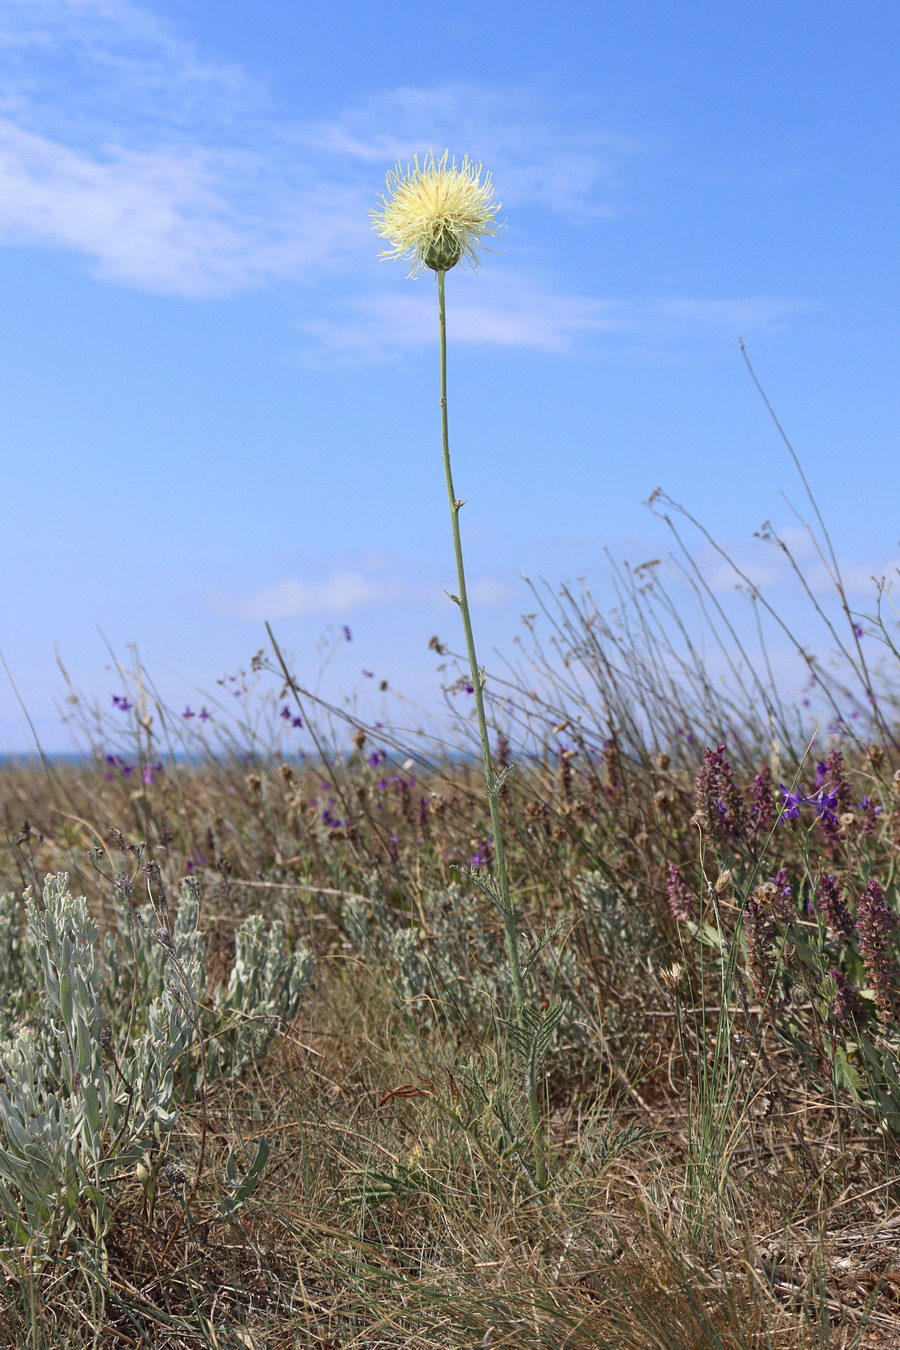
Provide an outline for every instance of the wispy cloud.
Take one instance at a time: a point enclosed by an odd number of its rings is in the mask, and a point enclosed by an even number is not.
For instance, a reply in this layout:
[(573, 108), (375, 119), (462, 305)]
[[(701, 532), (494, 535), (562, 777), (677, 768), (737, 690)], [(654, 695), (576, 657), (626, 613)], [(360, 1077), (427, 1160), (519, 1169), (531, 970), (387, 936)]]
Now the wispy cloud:
[(213, 597), (213, 606), (219, 611), (249, 621), (293, 618), (316, 615), (342, 616), (383, 599), (384, 590), (381, 584), (356, 572), (335, 572), (321, 581), (305, 581), (294, 578), (284, 578), (244, 597), (232, 597), (221, 594)]
[[(796, 302), (763, 297), (731, 300), (606, 299), (566, 294), (548, 284), (506, 268), (481, 275), (473, 286), (473, 278), (463, 273), (454, 278), (452, 329), (454, 343), (564, 351), (587, 337), (619, 334), (641, 341), (671, 341), (688, 332), (740, 334), (779, 327), (804, 307)], [(304, 329), (315, 336), (319, 344), (349, 356), (372, 356), (391, 348), (427, 344), (434, 341), (435, 301), (426, 277), (402, 290), (367, 292), (302, 323)]]

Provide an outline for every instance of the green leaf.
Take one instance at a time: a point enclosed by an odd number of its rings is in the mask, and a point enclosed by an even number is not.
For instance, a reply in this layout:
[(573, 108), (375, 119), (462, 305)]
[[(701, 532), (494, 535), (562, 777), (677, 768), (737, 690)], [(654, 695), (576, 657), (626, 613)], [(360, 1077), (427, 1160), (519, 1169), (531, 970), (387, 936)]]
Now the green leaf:
[(71, 1028), (74, 1018), (74, 1011), (72, 982), (70, 977), (65, 974), (60, 977), (59, 991), (60, 1003), (63, 1018), (67, 1027)]
[(834, 1065), (836, 1082), (838, 1087), (845, 1087), (852, 1091), (856, 1096), (860, 1095), (862, 1088), (862, 1081), (859, 1074), (850, 1062), (845, 1049), (841, 1046), (836, 1046), (835, 1051)]

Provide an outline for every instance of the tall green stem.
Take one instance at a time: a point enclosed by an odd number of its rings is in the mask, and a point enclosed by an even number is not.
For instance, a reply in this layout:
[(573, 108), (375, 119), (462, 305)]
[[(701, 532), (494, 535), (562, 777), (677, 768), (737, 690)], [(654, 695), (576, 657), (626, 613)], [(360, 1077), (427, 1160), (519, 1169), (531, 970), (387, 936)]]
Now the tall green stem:
[[(459, 513), (464, 503), (456, 496), (453, 483), (449, 448), (445, 292), (445, 270), (438, 270), (440, 337), (440, 390), (443, 460), (449, 503), (458, 582), (457, 600), (461, 614), (477, 714), (499, 886), (500, 907), (505, 929), (506, 947), (513, 983), (517, 1020), (523, 1027), (525, 998), (517, 936), (516, 910), (511, 897), (500, 819), (497, 777), (493, 768), (483, 692), (483, 674), (478, 664), (468, 602), (459, 520)], [(535, 1143), (536, 1176), (539, 1185), (544, 1186), (545, 1176), (537, 1085), (529, 1074), (528, 1089), (529, 1110)]]

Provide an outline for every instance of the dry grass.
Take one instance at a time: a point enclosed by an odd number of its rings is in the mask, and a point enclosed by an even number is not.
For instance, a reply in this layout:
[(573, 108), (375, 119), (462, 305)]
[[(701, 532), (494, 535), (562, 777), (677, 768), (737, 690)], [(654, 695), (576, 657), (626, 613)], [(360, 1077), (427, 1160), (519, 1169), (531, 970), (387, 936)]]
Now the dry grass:
[[(797, 980), (787, 1015), (762, 1007), (745, 969), (741, 989), (669, 909), (665, 868), (677, 858), (687, 877), (719, 868), (711, 845), (701, 859), (693, 817), (696, 762), (622, 756), (612, 740), (599, 755), (573, 741), (569, 758), (549, 752), (521, 768), (504, 800), (513, 875), (524, 916), (535, 930), (561, 925), (530, 974), (534, 1002), (565, 998), (568, 1012), (548, 1058), (544, 1103), (551, 1185), (536, 1192), (522, 1099), (503, 1026), (509, 1010), (499, 915), (449, 866), (485, 852), (485, 814), (476, 776), (454, 760), (424, 775), (367, 761), (371, 739), (326, 768), (260, 756), (252, 766), (232, 755), (194, 767), (172, 764), (145, 786), (97, 756), (77, 767), (5, 767), (0, 784), (5, 833), (0, 889), (19, 889), (61, 869), (109, 922), (109, 889), (87, 854), (120, 830), (125, 851), (141, 842), (171, 891), (190, 862), (201, 881), (213, 965), (227, 973), (237, 921), (258, 908), (316, 947), (316, 976), (298, 1017), (264, 1060), (235, 1080), (213, 1081), (206, 1102), (184, 1101), (166, 1153), (194, 1176), (204, 1107), (207, 1139), (203, 1172), (186, 1216), (178, 1194), (160, 1195), (151, 1214), (137, 1179), (122, 1176), (102, 1249), (73, 1242), (40, 1255), (5, 1244), (5, 1343), (19, 1346), (176, 1346), (520, 1348), (876, 1347), (900, 1341), (896, 1136), (798, 1048), (822, 1046), (822, 1017)], [(887, 875), (896, 853), (890, 755), (855, 766), (882, 785), (878, 838), (818, 841), (834, 868)], [(252, 1150), (264, 1134), (272, 1151), (253, 1200), (231, 1224), (216, 1217), (228, 1148)], [(801, 866), (802, 838), (780, 827), (764, 871)], [(738, 885), (719, 894), (723, 930), (736, 934), (742, 901)], [(405, 966), (394, 936), (410, 928), (419, 963)], [(678, 988), (659, 975), (677, 960), (686, 968)], [(748, 867), (762, 842), (742, 844)]]

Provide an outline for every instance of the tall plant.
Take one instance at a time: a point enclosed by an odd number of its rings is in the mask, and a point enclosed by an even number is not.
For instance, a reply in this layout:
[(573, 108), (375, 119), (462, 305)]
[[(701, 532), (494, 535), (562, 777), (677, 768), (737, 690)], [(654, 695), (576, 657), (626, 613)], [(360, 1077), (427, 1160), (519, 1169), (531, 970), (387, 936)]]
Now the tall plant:
[(371, 212), (375, 230), (393, 246), (383, 252), (385, 257), (405, 257), (411, 259), (411, 278), (429, 269), (437, 275), (440, 357), (440, 399), (443, 464), (457, 573), (458, 593), (450, 597), (460, 610), (476, 710), (496, 862), (496, 884), (486, 870), (472, 869), (472, 877), (498, 908), (504, 924), (507, 956), (512, 978), (516, 1016), (513, 1038), (523, 1058), (524, 1080), (535, 1143), (535, 1173), (539, 1186), (545, 1183), (545, 1165), (540, 1133), (539, 1078), (546, 1053), (562, 1014), (562, 1004), (536, 1011), (526, 1000), (521, 951), (517, 907), (512, 897), (498, 803), (509, 767), (499, 772), (493, 766), (484, 699), (485, 671), (478, 663), (468, 598), (459, 520), (464, 501), (455, 494), (449, 448), (445, 282), (447, 272), (466, 262), (477, 269), (484, 238), (498, 235), (499, 228), (490, 173), (482, 177), (482, 168), (465, 158), (459, 167), (445, 155), (436, 162), (433, 153), (404, 173), (400, 165), (387, 176), (388, 193), (381, 198), (383, 210)]

